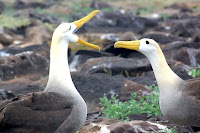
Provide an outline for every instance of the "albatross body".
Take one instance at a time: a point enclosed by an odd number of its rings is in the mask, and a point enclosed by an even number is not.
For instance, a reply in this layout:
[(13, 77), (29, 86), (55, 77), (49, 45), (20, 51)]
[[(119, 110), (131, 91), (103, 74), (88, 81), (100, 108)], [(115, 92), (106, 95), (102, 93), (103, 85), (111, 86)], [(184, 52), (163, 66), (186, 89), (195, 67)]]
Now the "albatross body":
[(151, 39), (150, 39), (145, 38), (137, 41), (119, 41), (114, 44), (115, 48), (124, 48), (136, 50), (144, 54), (149, 60), (151, 64), (158, 84), (160, 91), (159, 102), (162, 113), (165, 118), (174, 123), (179, 125), (200, 127), (200, 79), (196, 78), (198, 79), (183, 80), (171, 70), (167, 63), (163, 53), (160, 48), (158, 44), (158, 43)]
[(84, 18), (79, 20), (72, 23), (63, 23), (58, 26), (55, 30), (53, 34), (51, 46), (50, 57), (50, 66), (49, 77), (47, 85), (44, 91), (38, 92), (30, 93), (26, 95), (22, 95), (9, 100), (6, 100), (0, 103), (0, 132), (13, 132), (50, 133), (54, 132), (59, 133), (75, 133), (84, 123), (86, 119), (87, 113), (87, 107), (85, 102), (81, 96), (76, 89), (72, 81), (68, 65), (67, 54), (68, 46), (69, 42), (77, 42), (94, 48), (99, 50), (99, 47), (95, 45), (87, 43), (79, 38), (74, 33), (77, 29), (83, 26), (83, 24), (87, 22), (100, 11), (96, 10)]

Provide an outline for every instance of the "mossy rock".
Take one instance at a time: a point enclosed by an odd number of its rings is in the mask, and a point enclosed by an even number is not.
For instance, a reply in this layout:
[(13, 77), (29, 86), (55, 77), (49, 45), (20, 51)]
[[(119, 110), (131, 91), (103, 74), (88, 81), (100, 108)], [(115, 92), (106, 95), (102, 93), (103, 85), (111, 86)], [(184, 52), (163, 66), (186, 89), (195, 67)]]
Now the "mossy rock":
[(29, 19), (25, 18), (17, 18), (7, 15), (5, 15), (1, 14), (0, 17), (0, 26), (12, 29), (21, 28), (19, 27), (27, 26), (31, 24), (31, 21)]

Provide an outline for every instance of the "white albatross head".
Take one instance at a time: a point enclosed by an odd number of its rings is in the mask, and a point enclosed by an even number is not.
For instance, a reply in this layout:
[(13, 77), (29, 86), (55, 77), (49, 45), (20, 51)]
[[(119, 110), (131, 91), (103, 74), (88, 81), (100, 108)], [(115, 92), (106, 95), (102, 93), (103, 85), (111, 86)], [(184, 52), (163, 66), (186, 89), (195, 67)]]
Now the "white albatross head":
[(56, 33), (56, 35), (61, 35), (58, 37), (62, 37), (59, 39), (63, 39), (61, 40), (71, 42), (76, 42), (93, 48), (99, 50), (100, 50), (99, 46), (94, 45), (87, 42), (86, 42), (78, 37), (75, 33), (75, 32), (91, 19), (98, 13), (102, 13), (98, 10), (94, 10), (94, 11), (90, 13), (90, 14), (83, 18), (74, 22), (70, 23), (63, 23), (58, 26), (55, 30), (54, 33)]
[(160, 48), (157, 42), (152, 39), (146, 38), (142, 38), (144, 39), (133, 41), (119, 41), (114, 44), (114, 47), (117, 48), (124, 48), (134, 50), (136, 50), (142, 53), (147, 56), (156, 52), (160, 49)]

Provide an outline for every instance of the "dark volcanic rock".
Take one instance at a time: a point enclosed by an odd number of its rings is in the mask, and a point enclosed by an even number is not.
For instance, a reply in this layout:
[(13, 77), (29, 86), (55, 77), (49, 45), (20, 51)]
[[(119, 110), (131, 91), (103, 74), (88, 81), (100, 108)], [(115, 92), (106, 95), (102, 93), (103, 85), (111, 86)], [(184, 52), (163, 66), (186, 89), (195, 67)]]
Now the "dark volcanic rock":
[(157, 21), (150, 19), (137, 16), (133, 16), (132, 14), (125, 13), (127, 14), (123, 14), (119, 12), (113, 12), (105, 14), (104, 13), (105, 19), (109, 19), (113, 20), (113, 25), (114, 23), (116, 27), (120, 27), (132, 29), (133, 32), (136, 33), (144, 32), (146, 29), (151, 28), (157, 26)]
[(35, 26), (31, 26), (27, 28), (26, 27), (25, 33), (26, 37), (25, 39), (26, 43), (23, 44), (23, 47), (25, 47), (37, 44), (44, 44), (42, 43), (47, 42), (50, 40), (48, 39), (52, 37), (52, 33), (50, 31), (46, 26), (42, 25), (37, 25)]
[[(179, 132), (190, 132), (190, 129), (187, 127), (178, 126), (174, 124), (170, 123), (166, 121), (156, 121), (152, 122), (141, 120), (136, 120), (125, 122), (127, 121), (121, 122), (118, 120), (112, 119), (108, 119), (97, 114), (100, 117), (97, 117), (91, 118), (86, 121), (84, 125), (79, 131), (81, 132), (94, 133), (94, 132), (99, 133), (131, 133), (150, 132), (170, 132), (170, 130), (169, 129), (174, 127), (175, 126), (176, 126)], [(139, 118), (141, 118), (140, 116)]]
[(14, 40), (13, 41), (13, 37), (5, 33), (4, 34), (0, 34), (0, 43), (4, 45), (5, 46), (12, 44)]
[(174, 42), (168, 45), (163, 49), (164, 51), (171, 50), (177, 50), (183, 47), (193, 48), (198, 49), (200, 48), (200, 43), (198, 42), (184, 42), (176, 41), (178, 42)]
[(39, 8), (38, 7), (42, 8), (46, 8), (49, 6), (47, 4), (39, 2), (25, 2), (22, 0), (16, 0), (15, 5), (14, 3), (14, 8), (19, 9), (35, 8)]
[(81, 72), (93, 74), (94, 73), (106, 73), (112, 75), (123, 75), (128, 77), (131, 76), (141, 75), (143, 72), (152, 71), (151, 66), (147, 58), (139, 60), (128, 59), (116, 57), (103, 57), (101, 58), (97, 58), (88, 60), (83, 66), (81, 70)]
[(6, 53), (12, 55), (18, 54), (24, 52), (30, 51), (38, 53), (47, 58), (49, 57), (50, 46), (47, 44), (45, 43), (41, 45), (34, 45), (22, 48), (18, 47), (7, 47), (1, 50), (0, 49), (0, 53)]
[[(118, 122), (113, 124), (108, 127), (108, 129), (109, 129), (111, 133), (121, 133), (125, 132), (130, 133), (139, 132), (137, 133), (142, 132), (156, 132), (161, 131), (163, 132), (167, 130), (168, 131), (169, 129), (167, 128), (172, 128), (176, 125), (166, 122), (151, 122), (147, 121), (135, 120), (136, 121), (124, 122)], [(179, 127), (182, 133), (183, 132), (188, 132), (191, 130), (187, 129), (189, 128)]]
[(0, 100), (3, 100), (8, 99), (14, 97), (14, 94), (11, 93), (11, 91), (7, 91), (3, 89), (0, 89)]
[(169, 65), (172, 70), (173, 71), (181, 78), (184, 80), (191, 79), (192, 77), (188, 75), (188, 71), (191, 70), (191, 67), (182, 63), (178, 61), (172, 60), (167, 60), (167, 61)]
[[(100, 107), (99, 103), (101, 98), (105, 95), (103, 94), (107, 94), (108, 97), (115, 95), (119, 95), (119, 98), (124, 101), (125, 100), (129, 99), (131, 95), (131, 93), (140, 91), (139, 95), (145, 94), (148, 95), (149, 91), (148, 89), (147, 89), (142, 85), (137, 84), (124, 78), (124, 77), (120, 75), (114, 76), (110, 76), (106, 74), (95, 74), (89, 75), (91, 74), (85, 74), (74, 72), (75, 73), (71, 73), (73, 82), (81, 95), (86, 102), (88, 108), (88, 112), (96, 112)], [(126, 91), (127, 89), (127, 93)]]
[(198, 50), (190, 48), (183, 47), (183, 49), (182, 47), (179, 51), (178, 49), (178, 52), (174, 54), (174, 59), (190, 66), (197, 66), (197, 64), (200, 64), (199, 60), (199, 56), (196, 55), (199, 53), (200, 53), (200, 50)]
[(124, 77), (122, 76), (110, 76), (106, 74), (95, 74), (91, 75), (89, 74), (75, 73), (71, 73), (73, 82), (75, 85), (77, 89), (85, 101), (86, 101), (88, 109), (88, 112), (95, 112), (97, 107), (100, 107), (99, 103), (100, 97), (101, 99), (104, 95), (105, 94), (109, 95), (107, 96), (119, 94), (121, 88), (122, 88), (124, 80)]
[(200, 63), (200, 57), (199, 59), (200, 55), (200, 50), (198, 50), (198, 54), (197, 52), (195, 59), (196, 57), (196, 61), (198, 62), (199, 65)]
[(53, 24), (57, 24), (57, 25), (61, 23), (61, 19), (60, 21), (57, 17), (44, 14), (39, 14), (34, 12), (30, 12), (30, 17), (38, 19), (42, 21), (43, 22), (45, 22)]
[(191, 18), (189, 19), (177, 21), (172, 21), (171, 24), (173, 25), (171, 29), (170, 30), (171, 33), (174, 34), (175, 34), (179, 36), (186, 37), (190, 37), (194, 35), (195, 35), (195, 34), (199, 29), (200, 25), (199, 23), (200, 19), (198, 18)]
[(164, 44), (171, 43), (175, 41), (183, 41), (183, 39), (179, 37), (177, 37), (168, 33), (158, 32), (151, 32), (146, 34), (141, 38), (150, 38), (156, 40), (156, 42), (158, 42), (160, 44)]
[(77, 71), (77, 70), (79, 71), (82, 67), (82, 66), (88, 59), (102, 57), (107, 57), (114, 56), (110, 53), (109, 53), (98, 51), (83, 50), (79, 50), (75, 55), (72, 60), (70, 64), (70, 70), (73, 71)]
[(31, 92), (35, 92), (44, 90), (44, 87), (38, 84), (34, 83), (33, 82), (33, 81), (26, 78), (15, 78), (17, 79), (7, 80), (9, 81), (4, 81), (0, 83), (0, 89), (1, 89), (12, 92), (12, 94), (14, 94), (16, 96), (20, 94), (26, 94)]
[(192, 35), (192, 42), (200, 42), (200, 31), (197, 31), (194, 35), (193, 37)]
[(96, 1), (92, 1), (91, 5), (90, 6), (91, 8), (96, 9), (110, 8), (112, 7), (109, 3), (105, 2)]
[(0, 14), (4, 11), (5, 7), (5, 4), (4, 3), (0, 1)]
[[(146, 86), (141, 84), (138, 84), (134, 82), (129, 80), (125, 80), (124, 85), (125, 86), (122, 86), (120, 94), (120, 100), (122, 101), (126, 101), (130, 100), (131, 94), (135, 92), (137, 92), (138, 96), (140, 96), (140, 97), (144, 95), (151, 95), (149, 94), (153, 92)], [(135, 99), (138, 100), (140, 99)]]
[(24, 53), (17, 54), (13, 56), (1, 57), (0, 60), (0, 69), (1, 73), (0, 77), (3, 81), (12, 79), (16, 78), (30, 74), (33, 74), (41, 76), (45, 76), (48, 74), (49, 60), (48, 60), (39, 54), (31, 52), (22, 52)]
[(157, 85), (157, 80), (156, 82), (155, 76), (153, 72), (154, 71), (150, 71), (146, 73), (143, 73), (143, 75), (135, 77), (133, 77), (127, 78), (130, 80), (135, 82), (139, 84), (148, 85), (149, 86), (155, 84), (153, 85)]
[[(87, 23), (85, 27), (86, 31), (90, 32), (103, 33), (115, 33), (119, 32), (132, 31), (135, 33), (139, 33), (144, 32), (148, 29), (155, 27), (158, 25), (158, 22), (155, 20), (138, 16), (134, 16), (130, 13), (122, 13), (118, 11), (119, 12), (106, 12), (96, 16), (95, 18)], [(75, 21), (76, 20), (81, 18), (81, 16), (76, 16), (74, 15), (73, 17)]]

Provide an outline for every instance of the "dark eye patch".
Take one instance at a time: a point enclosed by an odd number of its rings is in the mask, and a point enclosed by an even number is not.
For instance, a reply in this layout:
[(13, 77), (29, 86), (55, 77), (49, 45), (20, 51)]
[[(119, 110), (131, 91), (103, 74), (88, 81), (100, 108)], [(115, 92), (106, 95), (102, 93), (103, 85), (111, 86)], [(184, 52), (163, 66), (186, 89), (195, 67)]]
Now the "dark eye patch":
[(149, 41), (146, 41), (146, 44), (149, 44)]
[(70, 31), (71, 29), (71, 24), (69, 29)]

